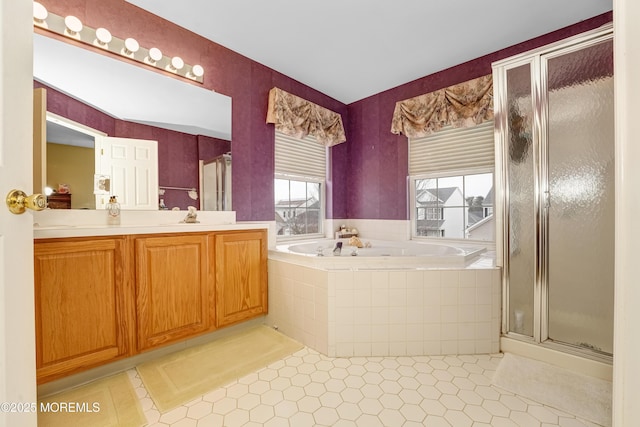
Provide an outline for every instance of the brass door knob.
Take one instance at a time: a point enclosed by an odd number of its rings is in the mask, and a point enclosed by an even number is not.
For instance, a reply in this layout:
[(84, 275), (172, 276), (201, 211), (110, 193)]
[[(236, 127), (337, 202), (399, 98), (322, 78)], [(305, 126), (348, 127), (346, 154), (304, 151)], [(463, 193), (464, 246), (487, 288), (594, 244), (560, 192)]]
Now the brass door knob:
[(6, 203), (10, 211), (14, 214), (23, 214), (28, 208), (36, 211), (40, 211), (46, 209), (46, 198), (41, 194), (35, 194), (28, 196), (23, 191), (14, 189), (7, 194)]

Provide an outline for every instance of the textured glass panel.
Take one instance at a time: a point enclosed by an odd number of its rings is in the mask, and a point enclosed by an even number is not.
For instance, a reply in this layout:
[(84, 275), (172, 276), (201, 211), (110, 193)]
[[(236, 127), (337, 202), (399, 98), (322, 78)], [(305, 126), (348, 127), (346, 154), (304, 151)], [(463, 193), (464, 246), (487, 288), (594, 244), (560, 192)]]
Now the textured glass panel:
[(549, 60), (549, 110), (548, 137), (550, 206), (549, 211), (549, 335), (551, 339), (611, 353), (613, 348), (614, 246), (614, 128), (613, 66), (612, 41), (608, 41)]
[(526, 335), (533, 336), (533, 323), (535, 252), (534, 178), (532, 128), (533, 116), (531, 94), (530, 64), (527, 64), (507, 71), (508, 145), (508, 155), (507, 170), (509, 186), (509, 269), (508, 273), (509, 287), (509, 331)]

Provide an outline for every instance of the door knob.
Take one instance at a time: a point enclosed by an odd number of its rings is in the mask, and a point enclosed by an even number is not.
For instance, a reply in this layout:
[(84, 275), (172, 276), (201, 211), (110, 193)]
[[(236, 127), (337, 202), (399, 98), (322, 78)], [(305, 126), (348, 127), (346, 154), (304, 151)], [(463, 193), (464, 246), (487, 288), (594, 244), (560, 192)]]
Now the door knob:
[(14, 189), (7, 194), (6, 203), (10, 211), (14, 214), (23, 214), (27, 208), (37, 211), (40, 211), (46, 208), (46, 198), (41, 194), (35, 194), (28, 196), (22, 191)]

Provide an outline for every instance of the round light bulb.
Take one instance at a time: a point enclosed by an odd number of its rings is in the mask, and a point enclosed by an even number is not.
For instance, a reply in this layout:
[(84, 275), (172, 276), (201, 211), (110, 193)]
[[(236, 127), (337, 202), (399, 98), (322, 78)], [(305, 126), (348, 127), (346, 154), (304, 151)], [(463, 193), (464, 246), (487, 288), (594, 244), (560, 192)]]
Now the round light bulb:
[(180, 57), (176, 56), (171, 59), (171, 65), (174, 69), (179, 70), (183, 68), (184, 66), (184, 62)]
[(200, 65), (194, 65), (192, 68), (192, 74), (196, 77), (202, 77), (204, 73), (204, 70), (202, 66)]
[(83, 25), (79, 18), (70, 15), (70, 16), (65, 17), (64, 21), (67, 29), (70, 34), (73, 35), (80, 32), (83, 28)]
[(33, 17), (36, 21), (41, 22), (45, 20), (48, 16), (48, 12), (45, 6), (37, 2), (33, 2)]
[(155, 62), (160, 61), (163, 57), (163, 55), (160, 49), (154, 47), (150, 49), (149, 50), (149, 58)]
[(111, 42), (112, 38), (111, 34), (107, 29), (103, 28), (98, 28), (96, 31), (96, 38), (101, 45), (105, 45)]
[(131, 54), (137, 52), (139, 49), (139, 44), (135, 39), (131, 38), (127, 38), (124, 43), (126, 51), (127, 54)]

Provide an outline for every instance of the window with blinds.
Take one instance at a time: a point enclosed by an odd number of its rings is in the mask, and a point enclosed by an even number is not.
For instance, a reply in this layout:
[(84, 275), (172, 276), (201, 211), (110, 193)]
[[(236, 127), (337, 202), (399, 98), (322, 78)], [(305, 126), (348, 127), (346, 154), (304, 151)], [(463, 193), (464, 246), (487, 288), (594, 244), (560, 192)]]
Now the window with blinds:
[(324, 180), (326, 176), (326, 168), (327, 148), (323, 145), (317, 142), (313, 136), (308, 136), (302, 139), (289, 136), (277, 131), (275, 133), (275, 173), (285, 175), (293, 175), (301, 177), (309, 177)]
[(494, 124), (490, 121), (471, 128), (455, 128), (447, 127), (429, 136), (409, 139), (409, 170), (411, 186), (411, 210), (412, 233), (413, 237), (437, 237), (491, 241), (495, 240), (494, 233), (495, 227), (493, 215)]
[(276, 229), (278, 238), (295, 237), (305, 237), (322, 234), (324, 218), (324, 193), (327, 162), (327, 148), (316, 141), (314, 137), (309, 136), (303, 139), (292, 137), (276, 131), (275, 136), (275, 178), (274, 189)]
[(450, 170), (467, 170), (473, 168), (494, 168), (494, 121), (488, 121), (470, 128), (453, 128), (448, 126), (437, 132), (425, 137), (409, 139), (409, 172), (411, 176)]

